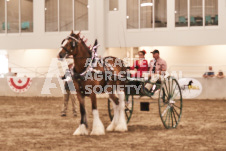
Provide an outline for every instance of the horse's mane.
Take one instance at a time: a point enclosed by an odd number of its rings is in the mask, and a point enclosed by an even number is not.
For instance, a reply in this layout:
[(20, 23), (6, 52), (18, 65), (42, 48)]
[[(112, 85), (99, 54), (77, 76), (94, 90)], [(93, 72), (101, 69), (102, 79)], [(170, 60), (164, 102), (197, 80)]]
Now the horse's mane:
[(92, 55), (92, 52), (88, 46), (87, 46), (85, 41), (83, 40), (86, 38), (81, 38), (80, 36), (80, 32), (77, 34), (72, 33), (70, 36), (75, 37), (77, 39), (81, 40), (81, 44), (85, 47), (90, 55)]

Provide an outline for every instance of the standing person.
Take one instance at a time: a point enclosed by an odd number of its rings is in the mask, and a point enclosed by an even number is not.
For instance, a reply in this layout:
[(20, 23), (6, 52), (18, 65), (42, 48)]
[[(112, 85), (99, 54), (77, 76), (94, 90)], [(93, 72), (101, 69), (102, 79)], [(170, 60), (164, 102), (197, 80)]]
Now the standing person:
[(72, 109), (74, 117), (75, 116), (77, 116), (76, 106), (75, 89), (73, 81), (74, 80), (70, 78), (73, 78), (73, 63), (70, 63), (68, 66), (68, 68), (65, 73), (65, 74), (62, 78), (64, 81), (65, 79), (65, 85), (64, 85), (66, 93), (65, 95), (64, 93), (64, 104), (63, 109), (61, 113), (61, 116), (66, 116), (67, 109), (68, 105), (69, 97), (70, 96), (72, 104)]
[(8, 68), (8, 73), (7, 73), (4, 75), (5, 77), (10, 76), (15, 76), (15, 73), (11, 72), (11, 68)]
[[(151, 76), (151, 82), (154, 83), (158, 80), (160, 80), (157, 78), (161, 76), (158, 75), (164, 75), (164, 74), (167, 69), (167, 65), (166, 61), (161, 58), (160, 59), (160, 55), (159, 50), (156, 49), (152, 52), (150, 52), (154, 55), (153, 56), (154, 59), (150, 61), (149, 68), (150, 66), (150, 71), (149, 69)], [(152, 86), (152, 84), (149, 84), (149, 83), (144, 86), (149, 90), (151, 90)], [(153, 89), (155, 89), (154, 86)]]
[(139, 78), (143, 76), (143, 73), (148, 71), (148, 63), (146, 59), (145, 58), (146, 51), (144, 50), (138, 52), (139, 58), (139, 60), (136, 60), (133, 65), (131, 68), (130, 66), (130, 70), (134, 70), (135, 68), (137, 70), (135, 74), (132, 75), (132, 77), (134, 77)]

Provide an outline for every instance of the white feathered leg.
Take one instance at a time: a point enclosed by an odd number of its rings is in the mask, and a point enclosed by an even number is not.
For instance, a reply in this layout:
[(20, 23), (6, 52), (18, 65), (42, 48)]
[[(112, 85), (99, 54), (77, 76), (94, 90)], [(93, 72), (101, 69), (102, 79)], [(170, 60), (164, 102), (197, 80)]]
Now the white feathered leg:
[(78, 128), (77, 128), (73, 134), (74, 135), (88, 135), (88, 131), (85, 125), (86, 124), (80, 124)]
[(105, 131), (104, 126), (99, 117), (99, 115), (98, 110), (93, 110), (93, 126), (92, 130), (91, 135), (104, 135), (105, 133)]
[(113, 104), (114, 116), (111, 123), (107, 128), (106, 130), (109, 131), (114, 131), (119, 119), (119, 109), (118, 105), (115, 104), (113, 100), (112, 102)]
[(117, 91), (117, 92), (119, 99), (119, 103), (118, 110), (119, 114), (118, 112), (119, 115), (117, 124), (115, 128), (115, 131), (119, 131), (122, 132), (127, 131), (127, 125), (125, 117), (125, 100), (124, 102), (125, 96), (124, 91)]

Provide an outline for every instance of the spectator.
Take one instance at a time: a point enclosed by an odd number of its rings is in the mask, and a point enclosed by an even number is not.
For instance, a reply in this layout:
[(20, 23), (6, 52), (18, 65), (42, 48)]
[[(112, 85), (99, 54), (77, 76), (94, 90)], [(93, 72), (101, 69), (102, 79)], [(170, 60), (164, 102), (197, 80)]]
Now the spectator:
[(214, 71), (212, 70), (212, 66), (209, 66), (209, 71), (204, 73), (203, 77), (206, 78), (210, 77), (214, 77), (215, 75)]
[(217, 78), (221, 78), (219, 79), (224, 78), (224, 75), (222, 69), (221, 71), (220, 69), (217, 75)]
[(11, 68), (8, 68), (8, 73), (7, 73), (4, 75), (5, 77), (10, 76), (15, 76), (15, 73), (11, 72)]
[(71, 92), (75, 92), (75, 89), (73, 81), (71, 78), (73, 78), (73, 70), (72, 72), (73, 67), (73, 63), (72, 63), (68, 65), (68, 69), (66, 70), (65, 75), (61, 78), (66, 81), (64, 87), (65, 85), (66, 94), (64, 94), (64, 104), (63, 109), (61, 113), (61, 116), (66, 116), (67, 109), (68, 105), (69, 97), (71, 98), (72, 106), (73, 115), (76, 116), (77, 116), (76, 105), (76, 95), (73, 93)]

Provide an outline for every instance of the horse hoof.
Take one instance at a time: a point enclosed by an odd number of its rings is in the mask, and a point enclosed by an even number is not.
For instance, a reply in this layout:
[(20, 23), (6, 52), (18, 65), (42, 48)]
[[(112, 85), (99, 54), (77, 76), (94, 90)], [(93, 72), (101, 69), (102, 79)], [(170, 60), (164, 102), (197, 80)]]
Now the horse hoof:
[(105, 131), (103, 130), (92, 130), (91, 134), (89, 135), (105, 135)]
[(73, 134), (74, 135), (88, 135), (88, 132), (86, 126), (83, 124), (79, 125), (79, 126), (75, 131)]
[(115, 131), (122, 132), (128, 131), (127, 130), (127, 125), (122, 123), (120, 123), (115, 127)]
[(96, 127), (92, 129), (91, 135), (105, 135), (105, 131), (103, 126), (99, 126), (101, 127)]
[(115, 128), (114, 124), (111, 124), (107, 127), (106, 131), (112, 132), (113, 130), (114, 132), (114, 126)]

